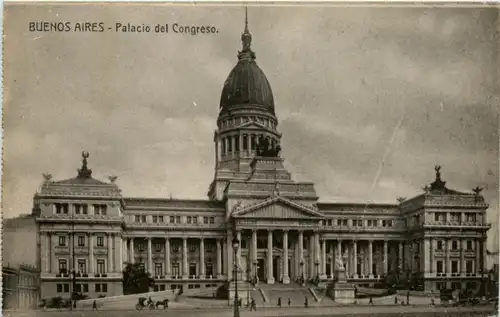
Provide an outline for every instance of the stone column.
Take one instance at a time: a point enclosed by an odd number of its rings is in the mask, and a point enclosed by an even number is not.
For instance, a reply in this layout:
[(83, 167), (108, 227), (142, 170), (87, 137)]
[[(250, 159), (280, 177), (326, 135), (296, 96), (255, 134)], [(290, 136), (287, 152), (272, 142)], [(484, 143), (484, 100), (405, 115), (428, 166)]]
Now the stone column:
[(216, 239), (216, 258), (217, 256), (216, 263), (216, 270), (217, 268), (216, 274), (217, 278), (222, 278), (222, 252), (221, 243), (220, 239)]
[(188, 267), (187, 250), (187, 239), (186, 237), (182, 237), (182, 243), (183, 241), (182, 248), (182, 260), (183, 264), (182, 273), (182, 278), (184, 279), (188, 279), (189, 277)]
[(475, 257), (476, 261), (475, 266), (475, 271), (476, 273), (480, 273), (481, 271), (481, 244), (479, 240), (478, 239), (474, 242), (476, 242), (475, 251)]
[(388, 243), (385, 239), (383, 242), (383, 274), (386, 275), (388, 274)]
[(482, 247), (482, 257), (481, 269), (483, 273), (484, 274), (487, 270), (486, 264), (487, 258), (487, 251), (486, 238), (485, 238), (481, 240), (480, 239), (480, 244)]
[(49, 242), (50, 236), (49, 234), (44, 232), (40, 232), (40, 240), (41, 238), (40, 244), (41, 248), (40, 252), (42, 259), (41, 263), (42, 267), (41, 270), (44, 274), (49, 272), (49, 258), (51, 253), (49, 247)]
[(113, 241), (113, 237), (111, 233), (108, 233), (108, 241), (107, 245), (108, 259), (108, 271), (109, 273), (113, 272), (113, 258), (112, 253)]
[(115, 264), (115, 272), (121, 272), (123, 268), (123, 253), (122, 238), (120, 235), (116, 235), (115, 244), (115, 246), (118, 252), (118, 257)]
[(267, 282), (269, 284), (274, 284), (275, 280), (274, 281), (273, 270), (273, 235), (272, 230), (268, 230), (268, 263)]
[(460, 251), (460, 273), (465, 275), (466, 271), (465, 253), (466, 245), (466, 240), (464, 239), (460, 239), (459, 241), (461, 246)]
[[(252, 230), (252, 258), (251, 256), (252, 262), (252, 266), (254, 262), (257, 261), (257, 230), (253, 229), (255, 230)], [(255, 275), (257, 275), (257, 272), (254, 272)]]
[(235, 143), (236, 139), (236, 136), (231, 135), (230, 138), (231, 139), (231, 143), (232, 153), (231, 151), (232, 156), (235, 156), (235, 151), (236, 153), (235, 149), (236, 145), (235, 147), (236, 143), (235, 145), (236, 141)]
[(283, 233), (283, 258), (283, 284), (289, 284), (290, 282), (289, 274), (288, 259), (288, 230), (284, 230)]
[(333, 277), (334, 275), (334, 271), (335, 255), (335, 251), (333, 242), (331, 240), (330, 249), (330, 259), (331, 257), (330, 264), (330, 277)]
[(370, 277), (373, 277), (374, 274), (373, 269), (373, 242), (374, 241), (370, 240), (368, 242), (368, 262), (369, 267), (368, 269), (368, 273)]
[(450, 273), (451, 272), (451, 268), (449, 267), (450, 263), (449, 252), (449, 242), (451, 242), (447, 239), (444, 240), (445, 244), (445, 261), (444, 270), (446, 274)]
[(237, 264), (239, 271), (241, 268), (241, 231), (238, 230), (236, 233), (238, 241), (239, 241), (239, 245), (237, 251)]
[(251, 134), (247, 134), (247, 146), (248, 156), (252, 155), (251, 154), (251, 136), (252, 138)]
[(129, 258), (130, 256), (130, 261), (131, 263), (135, 263), (135, 257), (134, 242), (134, 238), (132, 238), (134, 237), (130, 238), (130, 248), (129, 250), (130, 254)]
[[(305, 278), (304, 263), (304, 259), (303, 248), (304, 243), (303, 236), (303, 232), (304, 231), (300, 230), (298, 232), (298, 254), (297, 259), (298, 263), (297, 266), (299, 270), (298, 276), (299, 275), (300, 277), (303, 273)], [(303, 263), (302, 267), (300, 264), (300, 263)]]
[[(321, 268), (322, 270), (321, 254), (322, 256), (320, 241), (319, 233), (315, 232), (315, 266), (316, 270), (315, 274), (319, 277), (322, 275)], [(320, 265), (316, 265), (317, 262)]]
[(435, 267), (434, 258), (434, 242), (432, 238), (429, 238), (429, 252), (425, 254), (429, 256), (429, 263), (430, 261), (429, 268), (429, 272), (432, 273), (434, 272), (434, 265)]
[(326, 279), (326, 264), (327, 260), (326, 251), (326, 246), (327, 242), (326, 240), (322, 240), (321, 247), (322, 252), (321, 263), (322, 268), (321, 269), (321, 277), (324, 279)]
[(228, 229), (226, 243), (225, 249), (226, 247), (227, 262), (226, 271), (227, 269), (228, 280), (231, 281), (233, 277), (234, 264), (233, 259), (233, 251), (234, 253), (232, 246), (232, 231)]
[(204, 251), (205, 253), (204, 246), (204, 239), (202, 236), (200, 239), (200, 278), (203, 279), (205, 278), (205, 264)]
[(403, 243), (400, 241), (398, 245), (399, 247), (398, 254), (399, 262), (398, 260), (398, 265), (400, 270), (404, 270), (403, 263)]
[(355, 240), (353, 240), (353, 270), (352, 270), (355, 277), (359, 276), (358, 275), (357, 266), (358, 261), (357, 254), (357, 241)]
[(423, 267), (424, 274), (425, 274), (431, 271), (430, 266), (431, 268), (432, 264), (430, 256), (430, 239), (428, 238), (424, 238), (423, 243), (423, 251), (420, 256), (421, 256), (421, 262), (423, 261), (424, 266)]
[(152, 276), (155, 273), (153, 269), (152, 258), (152, 240), (151, 236), (146, 238), (147, 242), (147, 258), (148, 262), (147, 263), (147, 272), (149, 272)]
[(89, 274), (91, 274), (95, 273), (95, 269), (94, 268), (95, 264), (94, 251), (94, 237), (92, 233), (88, 233), (89, 247)]
[(171, 275), (171, 271), (170, 248), (170, 241), (168, 237), (166, 237), (165, 240), (165, 270), (164, 268), (165, 275), (166, 277)]

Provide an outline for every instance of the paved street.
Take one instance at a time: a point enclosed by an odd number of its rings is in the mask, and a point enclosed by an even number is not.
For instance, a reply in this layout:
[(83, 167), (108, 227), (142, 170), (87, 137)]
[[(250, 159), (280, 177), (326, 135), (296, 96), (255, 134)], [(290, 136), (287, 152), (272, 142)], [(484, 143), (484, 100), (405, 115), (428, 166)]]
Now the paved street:
[[(257, 317), (292, 316), (301, 317), (305, 316), (309, 317), (318, 316), (364, 316), (369, 315), (377, 317), (394, 317), (403, 315), (415, 317), (420, 316), (438, 317), (445, 316), (458, 316), (462, 317), (471, 316), (495, 316), (494, 308), (490, 306), (462, 307), (441, 307), (419, 306), (412, 307), (390, 306), (382, 306), (376, 307), (362, 306), (354, 307), (343, 307), (301, 308), (261, 309), (256, 312), (250, 312), (246, 309), (241, 310), (241, 317)], [(192, 317), (232, 317), (232, 311), (228, 309), (212, 309), (208, 310), (204, 309), (184, 310), (177, 309), (175, 310), (146, 310), (138, 311), (134, 310), (98, 311), (58, 311), (4, 312), (5, 317), (29, 317), (33, 316), (38, 317), (64, 317), (68, 316), (89, 317), (137, 317), (146, 316), (150, 317), (159, 316)]]

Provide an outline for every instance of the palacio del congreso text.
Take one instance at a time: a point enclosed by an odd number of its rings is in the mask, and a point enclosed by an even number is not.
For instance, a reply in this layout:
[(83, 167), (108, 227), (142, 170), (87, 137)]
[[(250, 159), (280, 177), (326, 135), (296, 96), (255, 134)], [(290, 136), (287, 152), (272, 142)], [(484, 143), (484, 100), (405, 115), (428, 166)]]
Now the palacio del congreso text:
[[(155, 280), (157, 290), (216, 286), (232, 280), (234, 255), (239, 268), (238, 279), (271, 284), (291, 284), (315, 279), (327, 283), (334, 278), (335, 265), (339, 259), (345, 268), (347, 280), (354, 285), (374, 285), (393, 272), (415, 281), (421, 291), (433, 291), (443, 288), (478, 289), (485, 277), (486, 255), (486, 236), (489, 226), (486, 222), (487, 205), (478, 186), (470, 192), (459, 192), (448, 187), (442, 175), (440, 166), (429, 166), (429, 184), (412, 198), (395, 200), (395, 204), (320, 202), (313, 183), (295, 181), (284, 166), (284, 158), (280, 156), (280, 142), (282, 135), (279, 131), (272, 90), (267, 78), (256, 62), (256, 56), (251, 47), (252, 36), (246, 28), (241, 38), (243, 46), (238, 58), (223, 87), (213, 140), (215, 149), (215, 172), (206, 200), (159, 199), (123, 197), (115, 176), (104, 182), (93, 178), (88, 152), (82, 152), (82, 163), (75, 178), (55, 181), (50, 174), (43, 174), (44, 182), (34, 197), (33, 213), (36, 217), (39, 233), (38, 249), (41, 269), (41, 298), (69, 295), (71, 272), (76, 271), (76, 289), (90, 297), (122, 295), (122, 273), (125, 263), (142, 263)], [(232, 243), (235, 235), (241, 245), (234, 254)]]

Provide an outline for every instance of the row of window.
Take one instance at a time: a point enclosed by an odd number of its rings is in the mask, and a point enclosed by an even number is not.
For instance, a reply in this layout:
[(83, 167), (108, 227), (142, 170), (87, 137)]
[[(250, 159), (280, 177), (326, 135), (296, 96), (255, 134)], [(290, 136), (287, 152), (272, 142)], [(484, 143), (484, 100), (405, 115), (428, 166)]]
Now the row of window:
[[(164, 275), (164, 264), (162, 263), (154, 263), (154, 276), (160, 276)], [(171, 265), (171, 275), (174, 276), (180, 276), (181, 274), (180, 267), (180, 263), (178, 262), (172, 262)], [(205, 275), (208, 276), (212, 275), (213, 276), (215, 272), (213, 266), (215, 265), (211, 262), (206, 262), (205, 265)], [(198, 264), (195, 262), (191, 262), (190, 264), (189, 262), (188, 274), (191, 276), (196, 275), (198, 274), (197, 269)]]
[(248, 117), (238, 117), (230, 118), (221, 122), (221, 128), (227, 128), (231, 126), (232, 125), (242, 124), (248, 122), (257, 122), (267, 127), (274, 129), (275, 127), (275, 122), (267, 118), (265, 118), (257, 116), (252, 116)]
[[(176, 253), (180, 252), (180, 251), (182, 247), (182, 243), (171, 243), (170, 248), (171, 252)], [(193, 243), (189, 243), (187, 244), (188, 248), (188, 252), (196, 252), (198, 248), (199, 244)], [(163, 248), (164, 244), (162, 243), (154, 243), (154, 252), (163, 252), (164, 250)], [(209, 253), (214, 252), (214, 245), (212, 244), (208, 244), (208, 243), (204, 245), (204, 250)], [(143, 252), (147, 249), (147, 245), (143, 243), (139, 243), (138, 242), (137, 247), (138, 252)]]
[[(267, 139), (269, 145), (274, 148), (278, 141), (273, 138), (267, 136), (261, 135), (249, 135), (243, 134), (240, 139), (239, 135), (229, 136), (221, 139), (221, 151), (223, 155), (229, 153), (234, 152), (245, 151), (249, 149), (249, 145), (251, 150), (256, 150), (258, 145), (263, 139)], [(233, 147), (233, 139), (234, 141), (234, 150)], [(240, 146), (240, 140), (242, 144)], [(247, 143), (250, 141), (250, 144)]]
[[(87, 284), (76, 284), (75, 287), (75, 291), (79, 293), (88, 293), (89, 291), (89, 285)], [(56, 289), (57, 287), (57, 293), (69, 293), (69, 284), (57, 284)], [(101, 283), (103, 284), (98, 283), (100, 284), (95, 284), (95, 292), (99, 292), (106, 293), (108, 288), (106, 283)]]
[[(156, 216), (152, 216), (152, 223), (166, 223), (167, 220), (169, 220), (168, 223), (177, 224), (181, 224), (181, 216), (163, 216), (160, 215)], [(134, 219), (136, 223), (147, 223), (147, 215), (135, 215)], [(185, 216), (186, 222), (188, 224), (198, 224), (198, 216)], [(203, 224), (215, 224), (215, 217), (203, 216), (202, 220), (199, 221), (204, 223)]]
[[(99, 247), (104, 247), (105, 243), (105, 236), (103, 235), (100, 235), (96, 236), (96, 245)], [(67, 246), (68, 241), (67, 236), (63, 235), (59, 235), (61, 236), (58, 236), (58, 245), (61, 246)], [(76, 241), (77, 239), (77, 246), (82, 247), (86, 246), (86, 240), (84, 235), (78, 235)]]
[[(68, 263), (67, 259), (60, 259), (58, 260), (59, 268), (59, 273), (62, 274), (66, 274), (70, 273), (68, 269)], [(79, 273), (85, 274), (87, 271), (87, 260), (83, 259), (78, 259), (77, 262), (77, 269)], [(106, 263), (104, 259), (98, 259), (96, 260), (97, 268), (97, 273), (100, 274), (105, 274), (106, 272)]]
[[(454, 222), (461, 222), (461, 213), (453, 212), (451, 212), (449, 221)], [(435, 213), (434, 218), (435, 221), (442, 222), (446, 221), (446, 213)], [(474, 213), (465, 213), (465, 221), (468, 222), (476, 222), (476, 214)]]
[[(88, 205), (86, 204), (73, 204), (71, 205), (67, 203), (55, 203), (54, 205), (56, 214), (68, 214), (70, 209), (70, 206), (72, 206), (75, 214), (80, 214), (87, 215), (88, 213)], [(107, 205), (103, 204), (94, 204), (92, 205), (93, 209), (93, 214), (96, 215), (106, 215), (107, 213)]]
[[(436, 261), (436, 272), (439, 273), (444, 273), (445, 271), (445, 264), (443, 260), (440, 260)], [(465, 268), (466, 272), (464, 273), (473, 273), (473, 269), (474, 265), (472, 260), (467, 260), (465, 263)], [(451, 273), (459, 273), (459, 261), (453, 260), (451, 262)]]
[[(458, 240), (452, 240), (451, 243), (451, 249), (452, 251), (456, 251), (460, 250), (460, 244)], [(439, 240), (435, 242), (437, 243), (436, 248), (438, 250), (444, 250), (445, 248), (445, 243), (447, 243), (443, 240)], [(471, 251), (473, 250), (473, 244), (474, 244), (472, 240), (466, 240), (466, 250)]]
[[(351, 220), (353, 228), (354, 227), (362, 227), (364, 222), (365, 222), (366, 226), (371, 227), (392, 227), (393, 225), (393, 220), (387, 220), (365, 219), (366, 220), (358, 219), (353, 219)], [(348, 225), (348, 219), (328, 219), (323, 221), (323, 225), (326, 226), (342, 226), (347, 227)]]

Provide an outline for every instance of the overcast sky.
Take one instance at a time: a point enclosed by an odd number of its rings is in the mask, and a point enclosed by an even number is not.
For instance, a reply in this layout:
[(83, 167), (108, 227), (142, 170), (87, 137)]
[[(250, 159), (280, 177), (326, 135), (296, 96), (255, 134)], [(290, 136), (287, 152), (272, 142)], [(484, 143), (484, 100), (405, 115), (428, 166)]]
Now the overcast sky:
[[(423, 186), (434, 180), (434, 164), (440, 164), (449, 188), (468, 191), (478, 185), (485, 187), (484, 194), (490, 206), (489, 221), (497, 223), (498, 213), (498, 86), (496, 64), (498, 40), (493, 37), (498, 27), (498, 11), (494, 9), (335, 7), (249, 7), (250, 29), (258, 63), (267, 76), (273, 89), (286, 166), (297, 180), (312, 180), (322, 201), (366, 201), (395, 202), (398, 196), (411, 197), (420, 193)], [(243, 7), (221, 7), (154, 5), (6, 5), (4, 57), (5, 112), (4, 177), (4, 216), (8, 218), (31, 211), (33, 195), (43, 180), (41, 173), (50, 172), (56, 180), (74, 177), (80, 165), (82, 149), (90, 152), (89, 164), (96, 178), (106, 180), (108, 175), (116, 175), (125, 196), (204, 198), (214, 173), (214, 154), (213, 137), (223, 83), (237, 60), (244, 17)], [(101, 21), (112, 27), (115, 22), (150, 24), (214, 25), (219, 31), (216, 35), (135, 34), (99, 33), (29, 33), (29, 21)]]

